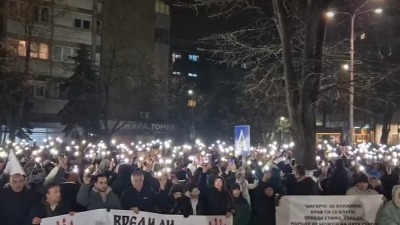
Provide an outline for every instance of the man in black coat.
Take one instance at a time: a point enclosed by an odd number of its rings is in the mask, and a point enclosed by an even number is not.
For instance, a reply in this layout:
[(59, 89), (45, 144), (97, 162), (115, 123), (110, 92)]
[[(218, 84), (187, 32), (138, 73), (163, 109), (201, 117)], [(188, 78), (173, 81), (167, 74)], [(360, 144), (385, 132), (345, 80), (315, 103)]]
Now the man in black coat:
[(30, 210), (37, 200), (34, 192), (29, 189), (23, 175), (19, 174), (13, 174), (10, 178), (10, 183), (5, 186), (0, 192), (0, 225), (23, 225), (28, 217)]
[[(158, 194), (152, 187), (144, 185), (144, 175), (142, 171), (135, 171), (131, 176), (132, 187), (128, 190), (124, 191), (121, 197), (121, 202), (123, 209), (128, 210), (132, 210), (136, 213), (139, 213), (139, 211), (152, 212), (156, 212), (156, 203)], [(165, 188), (165, 184), (159, 187), (163, 190)]]

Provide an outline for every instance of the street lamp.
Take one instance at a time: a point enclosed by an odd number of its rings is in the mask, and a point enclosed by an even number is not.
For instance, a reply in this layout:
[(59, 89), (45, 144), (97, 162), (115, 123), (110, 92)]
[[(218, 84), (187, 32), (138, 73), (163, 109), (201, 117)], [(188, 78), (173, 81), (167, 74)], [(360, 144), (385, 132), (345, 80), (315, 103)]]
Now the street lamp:
[(331, 18), (335, 16), (335, 13), (331, 11), (330, 11), (326, 13), (326, 16), (329, 18)]
[(358, 16), (368, 13), (373, 12), (377, 14), (383, 13), (383, 9), (379, 8), (371, 9), (363, 11), (359, 11), (367, 4), (363, 4), (362, 6), (351, 13), (347, 12), (336, 12), (330, 11), (325, 14), (329, 18), (333, 18), (337, 14), (341, 14), (349, 16), (351, 24), (350, 23), (351, 28), (350, 39), (350, 65), (343, 65), (343, 69), (349, 70), (350, 74), (349, 83), (350, 81), (349, 90), (349, 145), (353, 146), (354, 134), (354, 75), (355, 53), (355, 44), (354, 46), (355, 40), (355, 21)]
[(344, 64), (343, 66), (342, 64), (342, 68), (347, 71), (348, 69), (349, 71), (349, 67), (350, 68), (348, 64)]
[(188, 95), (191, 95), (189, 96), (193, 95), (194, 91), (193, 93), (193, 90), (188, 90)]

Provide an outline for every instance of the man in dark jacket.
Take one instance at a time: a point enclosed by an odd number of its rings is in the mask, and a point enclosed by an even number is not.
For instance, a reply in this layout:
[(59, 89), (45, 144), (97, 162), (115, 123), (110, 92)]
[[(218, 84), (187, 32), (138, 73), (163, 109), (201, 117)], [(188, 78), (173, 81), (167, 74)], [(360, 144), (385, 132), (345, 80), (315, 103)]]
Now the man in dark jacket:
[(107, 175), (100, 174), (95, 177), (94, 182), (94, 186), (90, 191), (90, 177), (83, 177), (84, 182), (81, 187), (78, 193), (77, 198), (77, 202), (83, 206), (87, 207), (88, 210), (103, 209), (122, 209), (120, 201), (117, 195), (113, 193), (111, 189), (108, 185), (108, 179)]
[[(158, 194), (150, 187), (144, 187), (144, 174), (140, 171), (135, 171), (131, 176), (132, 188), (128, 189), (129, 190), (124, 191), (121, 197), (121, 202), (123, 209), (128, 210), (132, 210), (136, 213), (139, 213), (139, 211), (155, 212), (156, 201)], [(165, 188), (160, 185), (160, 190)]]
[(26, 183), (23, 175), (19, 174), (13, 174), (10, 178), (10, 183), (0, 191), (0, 225), (23, 225), (28, 217), (30, 211), (36, 200), (34, 192), (29, 189)]

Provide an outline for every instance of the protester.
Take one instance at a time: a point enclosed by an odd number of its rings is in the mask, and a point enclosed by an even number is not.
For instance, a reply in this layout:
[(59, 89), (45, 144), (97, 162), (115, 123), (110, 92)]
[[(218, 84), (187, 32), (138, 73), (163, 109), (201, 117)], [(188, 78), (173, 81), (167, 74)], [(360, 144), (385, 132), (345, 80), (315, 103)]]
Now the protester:
[(356, 185), (352, 187), (348, 190), (347, 191), (346, 195), (378, 195), (379, 193), (375, 191), (371, 185), (369, 184), (369, 180), (367, 175), (366, 174), (361, 172), (357, 174), (356, 179), (355, 181)]
[(233, 222), (233, 225), (247, 225), (250, 223), (251, 217), (251, 210), (250, 205), (246, 199), (244, 198), (242, 193), (240, 189), (240, 185), (236, 183), (232, 185), (231, 185), (230, 189), (233, 197), (235, 209), (236, 214), (235, 214)]
[(379, 224), (384, 225), (393, 225), (400, 224), (400, 185), (396, 185), (395, 187), (394, 185), (392, 192), (393, 200), (389, 201), (384, 207), (380, 216), (379, 220)]
[(186, 218), (190, 215), (205, 215), (204, 210), (204, 205), (202, 201), (199, 197), (200, 196), (200, 192), (199, 188), (197, 184), (193, 182), (188, 182), (185, 187), (185, 196), (183, 196), (183, 214)]
[(205, 211), (206, 215), (224, 215), (228, 218), (232, 217), (235, 213), (235, 209), (232, 197), (230, 193), (227, 189), (225, 181), (223, 177), (219, 176), (215, 177), (213, 184), (213, 187), (207, 187), (207, 178), (206, 173), (210, 167), (203, 167), (203, 172), (200, 183), (200, 191), (205, 194)]
[(317, 193), (317, 185), (311, 177), (306, 176), (306, 168), (302, 165), (298, 165), (295, 167), (296, 175), (296, 182), (294, 183), (293, 190), (293, 195), (316, 195)]
[[(126, 210), (133, 210), (136, 214), (140, 211), (152, 212), (156, 212), (156, 203), (158, 195), (156, 191), (150, 186), (144, 186), (144, 176), (143, 172), (139, 171), (134, 171), (131, 176), (131, 181), (132, 187), (122, 193), (121, 200), (122, 208)], [(163, 190), (165, 186), (161, 186), (161, 181), (160, 183), (160, 189)]]
[(327, 183), (326, 182), (326, 187), (324, 188), (324, 192), (328, 195), (345, 195), (348, 189), (350, 188), (351, 184), (350, 172), (346, 169), (344, 161), (340, 158), (335, 161), (335, 166), (333, 169), (333, 173), (331, 177)]
[(259, 194), (256, 199), (255, 207), (255, 216), (256, 224), (259, 225), (275, 225), (275, 211), (276, 213), (275, 204), (275, 192), (272, 186), (268, 185), (263, 187), (263, 188)]
[(55, 184), (49, 184), (45, 190), (45, 198), (43, 202), (33, 207), (29, 215), (26, 225), (39, 225), (42, 219), (56, 216), (68, 214), (72, 215), (76, 213), (72, 210), (70, 204), (66, 201), (62, 201), (61, 196), (60, 187)]
[(64, 199), (69, 200), (72, 210), (78, 212), (82, 212), (88, 210), (83, 206), (79, 204), (78, 203), (76, 199), (81, 185), (80, 186), (81, 180), (80, 182), (79, 174), (73, 172), (69, 172), (69, 173), (65, 175), (67, 176), (66, 181), (61, 184), (60, 183), (61, 195), (62, 199)]
[(0, 192), (0, 225), (23, 225), (28, 218), (30, 212), (36, 201), (37, 203), (36, 195), (28, 186), (23, 175), (18, 173), (10, 175), (10, 181)]
[(94, 177), (94, 186), (90, 191), (90, 184), (91, 178), (87, 176), (83, 177), (84, 181), (78, 193), (76, 200), (79, 204), (87, 208), (87, 210), (102, 209), (122, 209), (120, 200), (117, 195), (113, 193), (111, 189), (108, 185), (108, 175), (100, 174)]

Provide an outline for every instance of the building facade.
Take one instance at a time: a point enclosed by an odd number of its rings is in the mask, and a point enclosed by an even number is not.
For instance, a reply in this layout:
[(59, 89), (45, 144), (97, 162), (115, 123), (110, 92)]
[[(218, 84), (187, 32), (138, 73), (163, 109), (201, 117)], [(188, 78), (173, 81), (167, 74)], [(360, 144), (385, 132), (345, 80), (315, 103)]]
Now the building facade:
[[(161, 0), (144, 1), (138, 0), (7, 0), (2, 2), (3, 13), (1, 34), (10, 52), (17, 56), (15, 61), (8, 69), (14, 73), (29, 74), (32, 88), (29, 99), (31, 103), (31, 112), (30, 121), (33, 127), (33, 139), (41, 139), (47, 136), (63, 135), (60, 120), (57, 114), (67, 102), (66, 97), (67, 90), (63, 88), (64, 81), (72, 75), (75, 66), (71, 57), (75, 56), (78, 48), (82, 45), (86, 45), (91, 51), (92, 58), (99, 70), (100, 76), (124, 76), (111, 89), (111, 96), (112, 108), (122, 110), (112, 110), (110, 120), (123, 120), (132, 123), (149, 123), (166, 124), (167, 115), (160, 108), (166, 107), (166, 98), (169, 61), (169, 43), (170, 13), (169, 5)], [(151, 135), (153, 130), (146, 129), (142, 132), (147, 135)], [(127, 126), (124, 132), (133, 134)], [(140, 129), (134, 129), (136, 134), (141, 133)]]

